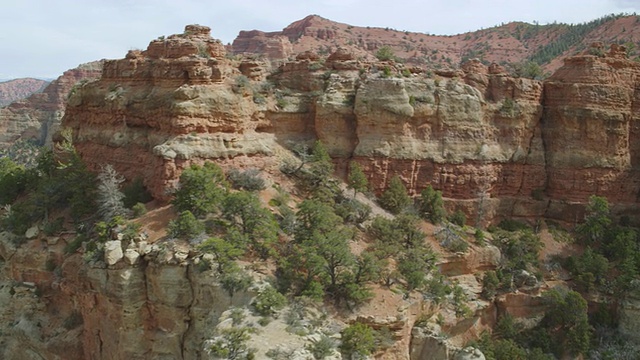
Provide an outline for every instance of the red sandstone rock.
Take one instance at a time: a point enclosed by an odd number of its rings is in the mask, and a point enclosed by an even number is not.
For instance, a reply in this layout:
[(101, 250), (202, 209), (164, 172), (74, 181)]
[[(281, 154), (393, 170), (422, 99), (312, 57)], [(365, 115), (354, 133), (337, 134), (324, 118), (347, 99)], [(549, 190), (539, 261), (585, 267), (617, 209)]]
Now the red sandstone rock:
[(16, 101), (26, 98), (35, 93), (41, 92), (48, 84), (48, 82), (44, 80), (29, 78), (24, 78), (20, 79), (16, 79), (8, 81), (0, 82), (0, 106), (4, 106)]
[(52, 135), (56, 132), (64, 113), (70, 91), (78, 82), (92, 80), (100, 76), (102, 68), (102, 61), (98, 61), (81, 65), (77, 68), (66, 71), (63, 75), (53, 81), (40, 93), (36, 93), (25, 99), (11, 104), (4, 108), (0, 108), (0, 148), (6, 148), (17, 140), (33, 140), (41, 144), (50, 144)]
[[(361, 162), (375, 192), (383, 191), (392, 175), (399, 175), (413, 196), (430, 184), (443, 192), (449, 210), (462, 209), (472, 223), (485, 224), (505, 216), (528, 218), (551, 215), (566, 221), (576, 221), (571, 202), (585, 203), (591, 194), (605, 195), (631, 209), (638, 194), (637, 165), (639, 132), (627, 124), (638, 114), (633, 100), (638, 64), (616, 57), (581, 56), (568, 59), (565, 66), (546, 82), (506, 76), (496, 65), (488, 68), (476, 60), (466, 63), (461, 70), (443, 70), (437, 73), (445, 78), (431, 79), (425, 76), (383, 78), (376, 72), (366, 73), (367, 65), (354, 60), (357, 56), (348, 50), (338, 50), (324, 63), (333, 73), (318, 72), (310, 52), (299, 56), (297, 61), (284, 63), (270, 78), (276, 88), (263, 95), (260, 107), (253, 100), (259, 87), (238, 88), (234, 81), (240, 73), (259, 82), (263, 65), (255, 60), (242, 60), (238, 66), (226, 59), (215, 59), (193, 54), (198, 43), (217, 43), (207, 38), (203, 29), (194, 37), (177, 35), (174, 49), (150, 58), (150, 49), (127, 59), (106, 62), (102, 80), (88, 85), (71, 102), (64, 121), (75, 130), (77, 148), (93, 168), (104, 162), (112, 162), (127, 178), (142, 176), (156, 197), (164, 198), (165, 190), (174, 185), (181, 169), (196, 160), (243, 155), (268, 155), (274, 138), (281, 142), (321, 139), (333, 156)], [(150, 43), (150, 48), (156, 47), (159, 40)], [(543, 196), (533, 200), (533, 192)]]
[(308, 50), (300, 53), (296, 56), (296, 60), (300, 61), (305, 60), (316, 61), (320, 59), (320, 57), (315, 53), (311, 51)]

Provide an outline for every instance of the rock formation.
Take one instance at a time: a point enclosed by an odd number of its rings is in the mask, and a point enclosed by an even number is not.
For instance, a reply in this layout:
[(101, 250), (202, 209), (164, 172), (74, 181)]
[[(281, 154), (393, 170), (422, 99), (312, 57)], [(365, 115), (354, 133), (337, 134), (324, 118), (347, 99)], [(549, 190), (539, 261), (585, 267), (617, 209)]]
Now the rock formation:
[[(623, 56), (624, 49), (614, 45), (607, 54), (571, 57), (547, 82), (511, 77), (498, 65), (487, 66), (473, 59), (458, 69), (441, 69), (434, 74), (390, 61), (365, 60), (347, 48), (340, 48), (325, 57), (306, 51), (272, 69), (266, 59), (228, 57), (221, 42), (210, 37), (208, 26), (188, 25), (183, 33), (153, 40), (145, 51), (130, 51), (124, 59), (105, 61), (100, 79), (77, 84), (71, 92), (62, 125), (71, 129), (76, 150), (93, 170), (108, 162), (130, 180), (140, 177), (156, 199), (167, 200), (181, 172), (188, 165), (212, 159), (226, 167), (258, 166), (273, 174), (292, 149), (321, 139), (334, 159), (340, 175), (345, 175), (349, 160), (361, 163), (376, 193), (383, 191), (392, 176), (399, 175), (413, 196), (429, 185), (442, 190), (449, 209), (463, 209), (474, 223), (484, 225), (504, 217), (536, 218), (544, 216), (570, 222), (577, 220), (590, 194), (607, 195), (618, 213), (638, 211), (638, 140), (636, 96), (638, 65)], [(229, 296), (211, 270), (198, 266), (204, 257), (179, 240), (150, 245), (142, 235), (129, 242), (115, 236), (105, 243), (104, 252), (64, 255), (65, 243), (72, 241), (72, 236), (44, 237), (37, 226), (29, 229), (28, 241), (17, 249), (11, 236), (0, 232), (0, 322), (2, 355), (20, 358), (135, 358), (202, 359), (217, 329), (229, 322), (229, 305), (248, 305), (253, 294), (249, 291)], [(358, 316), (374, 328), (387, 327), (397, 342), (380, 359), (483, 359), (481, 352), (460, 347), (495, 322), (498, 312), (524, 318), (544, 313), (540, 283), (529, 273), (519, 275), (524, 291), (500, 295), (494, 303), (479, 298), (482, 287), (476, 274), (498, 267), (502, 257), (497, 247), (473, 245), (469, 253), (444, 256), (437, 266), (462, 288), (469, 300), (471, 317), (459, 319), (452, 309), (440, 322), (451, 337), (447, 341), (416, 324), (419, 313), (435, 313), (422, 295), (380, 294), (393, 316), (380, 317), (375, 304)], [(76, 79), (71, 72), (50, 91), (44, 94), (63, 100), (63, 89)], [(636, 303), (624, 303), (624, 318), (634, 318)], [(25, 131), (13, 122), (11, 135), (25, 137)], [(621, 328), (631, 334), (638, 324), (628, 320)], [(314, 29), (315, 36), (334, 37), (334, 32)], [(300, 23), (300, 37), (311, 27)], [(43, 108), (58, 113), (62, 110), (57, 105)], [(339, 331), (344, 322), (328, 325)], [(37, 122), (34, 133), (45, 134)], [(16, 115), (19, 104), (8, 107)], [(294, 30), (286, 38), (298, 36)]]
[[(436, 70), (464, 63), (469, 59), (480, 58), (485, 64), (496, 63), (506, 63), (511, 68), (533, 59), (541, 64), (544, 70), (552, 72), (562, 66), (564, 57), (580, 53), (593, 42), (602, 41), (613, 43), (637, 43), (640, 38), (636, 15), (611, 15), (583, 24), (550, 24), (544, 25), (513, 22), (462, 34), (450, 35), (435, 35), (385, 28), (356, 26), (332, 21), (316, 15), (310, 15), (290, 24), (281, 31), (267, 32), (256, 30), (240, 32), (229, 48), (232, 53), (238, 55), (260, 55), (278, 63), (292, 59), (301, 52), (312, 51), (327, 56), (342, 46), (361, 59), (374, 59), (378, 50), (385, 46), (391, 49), (394, 56), (413, 66)], [(628, 49), (633, 57), (640, 55), (636, 49)]]
[(468, 62), (460, 70), (418, 74), (393, 62), (362, 62), (345, 48), (339, 49), (324, 60), (309, 51), (301, 54), (293, 61), (284, 63), (265, 80), (269, 64), (255, 60), (228, 59), (220, 42), (209, 37), (207, 27), (191, 26), (182, 34), (152, 41), (146, 51), (130, 52), (125, 59), (106, 61), (101, 80), (81, 85), (70, 99), (64, 123), (74, 129), (76, 147), (92, 168), (110, 162), (129, 179), (141, 177), (156, 198), (164, 198), (184, 166), (193, 161), (252, 156), (273, 162), (277, 146), (291, 147), (292, 142), (322, 140), (339, 165), (353, 159), (362, 164), (376, 192), (383, 191), (392, 175), (400, 175), (411, 194), (416, 195), (429, 184), (442, 191), (450, 209), (463, 209), (473, 223), (485, 225), (501, 217), (535, 218), (545, 216), (572, 223), (581, 219), (581, 208), (591, 194), (607, 196), (619, 214), (637, 210), (638, 132), (634, 123), (638, 111), (635, 107), (637, 64), (624, 58), (618, 46), (602, 57), (587, 54), (566, 59), (566, 65), (545, 82), (508, 76), (498, 65), (486, 66), (476, 59)]
[(0, 148), (6, 148), (18, 140), (26, 140), (35, 141), (38, 145), (51, 144), (51, 138), (56, 131), (64, 114), (68, 96), (78, 82), (87, 81), (98, 78), (101, 73), (102, 63), (98, 61), (81, 65), (77, 68), (66, 71), (62, 76), (48, 84), (42, 92), (34, 94), (25, 99), (14, 102), (6, 107), (0, 109)]
[(22, 78), (1, 82), (0, 83), (0, 107), (7, 105), (15, 101), (26, 98), (35, 93), (41, 92), (47, 85), (48, 81), (30, 78)]

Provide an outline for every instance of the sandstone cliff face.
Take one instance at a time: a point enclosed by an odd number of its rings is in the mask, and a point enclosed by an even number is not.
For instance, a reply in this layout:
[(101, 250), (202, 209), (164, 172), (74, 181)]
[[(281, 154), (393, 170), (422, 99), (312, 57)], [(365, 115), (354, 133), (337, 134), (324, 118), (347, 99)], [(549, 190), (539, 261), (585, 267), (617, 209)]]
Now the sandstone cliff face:
[[(544, 170), (545, 162), (540, 135), (540, 125), (542, 85), (537, 81), (510, 78), (503, 74), (463, 73), (461, 77), (426, 79), (373, 79), (362, 83), (356, 98), (355, 110), (358, 121), (357, 137), (359, 142), (353, 154), (371, 176), (375, 188), (379, 191), (386, 187), (390, 178), (396, 174), (401, 175), (411, 194), (417, 194), (429, 184), (443, 191), (443, 197), (459, 200), (470, 200), (518, 197), (527, 200), (533, 189), (544, 186), (545, 180)], [(478, 87), (469, 86), (467, 82), (483, 85)], [(480, 214), (478, 216), (491, 218), (492, 214)], [(485, 212), (496, 212), (489, 208)]]
[(223, 289), (213, 271), (198, 270), (197, 261), (189, 253), (189, 245), (160, 246), (140, 242), (126, 249), (127, 259), (120, 258), (113, 266), (108, 266), (100, 259), (89, 260), (79, 254), (63, 256), (65, 238), (52, 242), (39, 238), (16, 249), (11, 243), (11, 235), (0, 233), (0, 262), (3, 266), (0, 275), (0, 316), (3, 324), (0, 339), (0, 357), (10, 359), (193, 359), (206, 358), (205, 340), (212, 338), (223, 313), (231, 307), (248, 305), (252, 294), (247, 292), (238, 292), (232, 297)]
[(434, 76), (390, 62), (366, 62), (342, 48), (324, 60), (310, 52), (301, 53), (294, 61), (286, 62), (265, 79), (269, 64), (258, 60), (227, 59), (221, 42), (209, 38), (208, 28), (195, 26), (169, 38), (154, 40), (146, 51), (129, 53), (125, 59), (106, 62), (101, 80), (83, 85), (71, 96), (64, 123), (74, 129), (76, 147), (92, 168), (110, 162), (129, 179), (141, 176), (156, 198), (164, 198), (186, 164), (208, 158), (259, 157), (277, 162), (277, 148), (321, 139), (339, 165), (338, 173), (344, 175), (347, 159), (361, 162), (376, 192), (382, 192), (393, 175), (399, 175), (414, 196), (429, 184), (442, 191), (449, 208), (465, 210), (471, 222), (484, 226), (500, 217), (532, 218), (546, 216), (573, 223), (582, 218), (581, 210), (591, 194), (607, 196), (619, 213), (637, 209), (638, 131), (635, 126), (637, 65), (622, 56), (623, 49), (616, 47), (605, 57), (585, 55), (567, 59), (566, 65), (546, 82), (510, 77), (498, 65), (486, 66), (476, 59), (467, 63), (459, 70), (437, 71)]
[(112, 163), (128, 178), (142, 177), (155, 196), (161, 198), (167, 197), (165, 192), (179, 175), (179, 169), (193, 159), (217, 158), (271, 153), (272, 134), (259, 134), (256, 129), (264, 123), (264, 112), (259, 112), (247, 87), (251, 83), (230, 60), (226, 59), (223, 45), (210, 37), (208, 27), (188, 26), (182, 34), (152, 41), (145, 52), (130, 51), (125, 59), (105, 61), (103, 75), (100, 81), (85, 84), (70, 98), (64, 123), (75, 131), (75, 143), (80, 153), (94, 169), (101, 164)]
[(99, 77), (101, 73), (102, 63), (98, 61), (81, 65), (77, 68), (66, 71), (62, 76), (48, 84), (41, 93), (34, 94), (23, 100), (18, 101), (0, 109), (0, 148), (6, 148), (17, 140), (32, 140), (41, 145), (50, 144), (52, 136), (58, 128), (64, 113), (69, 93), (77, 82), (91, 80)]
[(640, 114), (639, 102), (640, 98), (639, 85), (640, 65), (626, 59), (625, 50), (614, 45), (604, 58), (587, 55), (567, 59), (564, 66), (545, 82), (544, 136), (546, 148), (548, 183), (546, 191), (550, 197), (568, 202), (582, 201), (592, 194), (604, 196), (620, 207), (631, 209), (633, 205), (637, 205), (640, 187), (638, 162), (640, 154), (638, 121)]

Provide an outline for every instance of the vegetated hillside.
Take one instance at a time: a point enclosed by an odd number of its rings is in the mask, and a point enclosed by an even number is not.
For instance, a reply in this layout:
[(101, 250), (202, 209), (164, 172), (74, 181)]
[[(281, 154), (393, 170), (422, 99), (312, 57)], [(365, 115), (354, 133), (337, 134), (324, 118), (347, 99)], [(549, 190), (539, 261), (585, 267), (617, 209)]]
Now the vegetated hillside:
[(544, 25), (515, 22), (467, 33), (447, 36), (418, 33), (387, 28), (360, 27), (336, 22), (315, 15), (311, 15), (295, 22), (278, 32), (241, 31), (231, 46), (233, 54), (255, 53), (274, 59), (286, 59), (306, 50), (311, 50), (321, 55), (327, 55), (342, 47), (364, 58), (373, 58), (382, 47), (389, 47), (396, 58), (409, 64), (428, 68), (457, 67), (467, 59), (478, 58), (487, 64), (492, 63), (507, 64), (533, 61), (542, 66), (545, 71), (552, 72), (562, 65), (559, 59), (582, 52), (594, 42), (633, 44), (630, 48), (631, 55), (636, 56), (636, 49), (640, 41), (640, 17), (633, 15), (610, 15), (584, 24), (552, 24)]
[[(324, 58), (307, 51), (274, 70), (263, 59), (226, 56), (223, 44), (209, 36), (209, 27), (188, 24), (183, 33), (152, 40), (146, 50), (130, 50), (124, 59), (105, 61), (101, 79), (74, 85), (54, 150), (43, 151), (36, 163), (25, 164), (16, 156), (0, 159), (0, 206), (0, 252), (0, 350), (5, 358), (169, 358), (182, 359), (321, 358), (436, 359), (550, 359), (615, 352), (638, 359), (639, 280), (638, 230), (630, 226), (637, 214), (639, 134), (630, 124), (637, 116), (634, 97), (640, 64), (628, 60), (623, 47), (593, 47), (593, 55), (575, 56), (546, 81), (511, 77), (499, 66), (470, 61), (456, 71), (419, 72), (389, 61), (365, 61), (342, 49)], [(485, 230), (468, 226), (483, 219), (494, 223)], [(564, 220), (566, 229), (547, 220), (552, 217)], [(614, 217), (626, 205), (630, 216)]]
[(26, 98), (32, 94), (40, 92), (46, 87), (49, 82), (44, 80), (29, 78), (22, 78), (1, 82), (0, 83), (0, 107), (7, 105), (15, 101)]

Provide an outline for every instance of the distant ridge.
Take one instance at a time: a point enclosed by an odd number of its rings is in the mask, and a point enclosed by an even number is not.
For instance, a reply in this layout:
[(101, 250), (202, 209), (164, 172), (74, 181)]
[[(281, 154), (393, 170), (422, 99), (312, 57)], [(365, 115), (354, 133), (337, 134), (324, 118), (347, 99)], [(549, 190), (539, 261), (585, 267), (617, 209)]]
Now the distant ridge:
[(49, 81), (32, 78), (21, 78), (17, 79), (12, 79), (4, 81), (0, 81), (0, 106), (5, 106), (15, 101), (24, 99), (35, 93), (42, 92), (45, 87), (49, 84)]
[(561, 66), (563, 58), (586, 51), (595, 42), (627, 44), (631, 58), (637, 58), (640, 53), (640, 18), (634, 14), (608, 15), (583, 24), (568, 24), (556, 23), (543, 25), (520, 22), (512, 22), (486, 29), (455, 35), (435, 35), (397, 30), (389, 28), (354, 26), (329, 20), (317, 15), (310, 15), (291, 24), (279, 32), (241, 31), (231, 46), (231, 51), (236, 54), (261, 54), (273, 60), (282, 60), (292, 58), (302, 52), (309, 50), (323, 56), (331, 53), (340, 47), (363, 58), (373, 58), (381, 47), (389, 47), (397, 60), (421, 67), (435, 69), (459, 66), (464, 61), (476, 57), (484, 63), (513, 64), (531, 61), (538, 63), (545, 71), (552, 72)]

